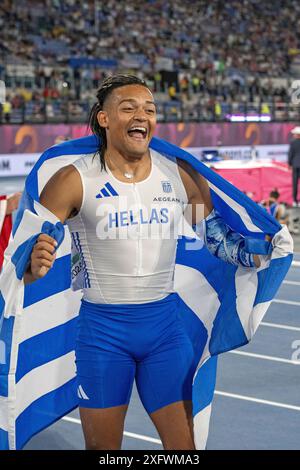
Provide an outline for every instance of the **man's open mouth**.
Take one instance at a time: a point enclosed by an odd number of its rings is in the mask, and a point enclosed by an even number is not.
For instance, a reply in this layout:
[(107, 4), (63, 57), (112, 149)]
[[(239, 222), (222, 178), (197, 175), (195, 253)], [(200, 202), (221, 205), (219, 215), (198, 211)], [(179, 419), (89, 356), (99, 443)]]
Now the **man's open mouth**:
[(131, 128), (128, 131), (129, 136), (137, 140), (142, 140), (146, 139), (147, 135), (147, 128), (146, 128), (142, 126), (135, 126)]

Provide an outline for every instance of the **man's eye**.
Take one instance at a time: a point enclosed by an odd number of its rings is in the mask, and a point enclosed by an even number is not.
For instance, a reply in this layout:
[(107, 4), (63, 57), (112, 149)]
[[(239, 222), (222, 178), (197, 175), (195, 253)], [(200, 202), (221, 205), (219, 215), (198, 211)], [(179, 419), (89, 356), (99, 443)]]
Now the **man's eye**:
[(131, 107), (127, 107), (122, 109), (125, 111), (131, 111), (134, 109)]
[(155, 112), (155, 110), (151, 108), (152, 109), (149, 109), (145, 110), (149, 113), (154, 114)]

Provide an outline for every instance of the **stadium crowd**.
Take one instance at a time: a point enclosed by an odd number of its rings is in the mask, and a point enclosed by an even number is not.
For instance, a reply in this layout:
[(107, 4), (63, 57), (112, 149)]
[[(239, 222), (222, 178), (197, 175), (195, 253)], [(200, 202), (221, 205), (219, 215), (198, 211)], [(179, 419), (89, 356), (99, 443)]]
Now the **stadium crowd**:
[(68, 116), (81, 118), (86, 104), (92, 101), (99, 82), (108, 74), (123, 71), (135, 73), (144, 78), (157, 94), (158, 101), (174, 110), (187, 110), (187, 114), (198, 106), (202, 117), (208, 119), (221, 119), (230, 112), (242, 113), (247, 107), (255, 113), (270, 114), (276, 109), (275, 118), (296, 118), (285, 111), (290, 102), (291, 79), (300, 75), (300, 4), (298, 0), (233, 0), (225, 2), (218, 0), (205, 1), (167, 0), (109, 0), (105, 2), (94, 0), (27, 0), (20, 2), (12, 0), (3, 0), (0, 5), (0, 78), (5, 82), (7, 91), (6, 101), (2, 106), (2, 120), (9, 123), (14, 110), (22, 110), (28, 116), (46, 115), (50, 120), (59, 114), (57, 108)]

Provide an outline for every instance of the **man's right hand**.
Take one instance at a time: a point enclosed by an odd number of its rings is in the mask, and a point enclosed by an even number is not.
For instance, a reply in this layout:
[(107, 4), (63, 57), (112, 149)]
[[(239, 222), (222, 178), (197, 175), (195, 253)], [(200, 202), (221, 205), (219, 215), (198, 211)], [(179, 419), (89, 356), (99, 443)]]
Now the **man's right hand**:
[[(73, 165), (68, 165), (59, 170), (52, 176), (43, 189), (40, 198), (39, 202), (63, 223), (71, 215), (74, 210), (78, 211), (82, 204), (82, 198), (83, 192), (80, 174)], [(40, 234), (31, 254), (31, 262), (23, 278), (25, 284), (31, 283), (38, 279), (44, 277), (52, 266), (55, 259), (54, 251), (56, 242), (53, 238), (45, 234)]]
[(56, 253), (54, 253), (55, 248), (57, 244), (56, 240), (49, 236), (45, 234), (41, 234), (38, 238), (31, 255), (30, 273), (32, 277), (32, 281), (44, 277), (52, 266), (56, 257)]

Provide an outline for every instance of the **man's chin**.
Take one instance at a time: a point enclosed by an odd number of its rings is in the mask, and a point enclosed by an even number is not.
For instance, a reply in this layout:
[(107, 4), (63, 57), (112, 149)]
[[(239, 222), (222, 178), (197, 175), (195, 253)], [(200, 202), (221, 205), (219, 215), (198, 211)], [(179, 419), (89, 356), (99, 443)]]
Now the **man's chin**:
[(148, 152), (149, 148), (149, 144), (150, 143), (146, 144), (144, 142), (142, 146), (139, 142), (138, 144), (134, 144), (129, 146), (126, 146), (124, 149), (127, 155), (131, 156), (135, 158), (141, 158)]

